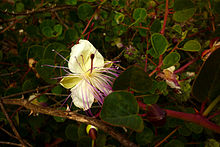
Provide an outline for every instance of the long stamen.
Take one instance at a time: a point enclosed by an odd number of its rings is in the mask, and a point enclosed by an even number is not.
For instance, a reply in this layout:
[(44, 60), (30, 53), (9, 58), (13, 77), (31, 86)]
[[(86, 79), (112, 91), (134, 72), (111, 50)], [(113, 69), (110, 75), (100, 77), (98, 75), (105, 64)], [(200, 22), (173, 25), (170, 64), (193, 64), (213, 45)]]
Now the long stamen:
[(63, 59), (68, 62), (70, 62), (60, 54), (55, 50), (53, 48), (52, 52), (53, 51)]
[(67, 67), (60, 66), (48, 65), (41, 65), (41, 67), (45, 67), (43, 66), (50, 67), (57, 68), (66, 69), (70, 69)]
[(70, 93), (67, 98), (65, 100), (61, 106), (62, 108), (63, 106), (69, 98), (71, 95)]
[(95, 54), (91, 54), (90, 59), (91, 57), (91, 68), (90, 73), (92, 73), (93, 67), (93, 61)]

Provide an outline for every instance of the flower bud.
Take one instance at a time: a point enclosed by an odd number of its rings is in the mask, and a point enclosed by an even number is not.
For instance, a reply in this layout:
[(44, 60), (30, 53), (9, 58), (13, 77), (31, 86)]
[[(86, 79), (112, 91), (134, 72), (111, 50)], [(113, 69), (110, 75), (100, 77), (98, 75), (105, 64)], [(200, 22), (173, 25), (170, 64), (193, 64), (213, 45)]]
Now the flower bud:
[(161, 126), (165, 124), (166, 122), (166, 112), (162, 109), (156, 104), (152, 104), (152, 105), (147, 106), (147, 114), (146, 112), (147, 116), (146, 117), (149, 121), (151, 123), (155, 126)]
[(98, 128), (94, 126), (90, 125), (87, 125), (86, 130), (87, 134), (90, 136), (92, 140), (95, 140), (97, 136), (97, 134)]

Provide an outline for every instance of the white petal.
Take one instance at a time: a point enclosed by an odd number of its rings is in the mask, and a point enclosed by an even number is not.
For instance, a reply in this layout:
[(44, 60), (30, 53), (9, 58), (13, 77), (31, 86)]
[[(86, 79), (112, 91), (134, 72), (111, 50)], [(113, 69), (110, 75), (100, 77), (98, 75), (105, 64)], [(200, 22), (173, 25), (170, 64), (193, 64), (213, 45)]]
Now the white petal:
[(71, 89), (71, 95), (73, 102), (75, 106), (83, 109), (86, 110), (90, 108), (91, 108), (92, 105), (94, 101), (94, 96), (92, 91), (91, 91), (89, 86), (91, 86), (84, 80), (82, 80), (82, 81), (78, 83), (75, 87)]
[(181, 87), (176, 85), (173, 81), (166, 80), (167, 85), (168, 85), (172, 88), (177, 89), (181, 89)]
[(93, 67), (103, 67), (104, 65), (104, 60), (103, 56), (99, 53), (89, 41), (85, 40), (81, 40), (80, 39), (79, 44), (74, 45), (71, 50), (70, 59), (68, 65), (69, 68), (71, 72), (76, 73), (84, 73), (89, 70), (90, 70), (91, 66), (91, 54), (95, 54), (93, 61)]

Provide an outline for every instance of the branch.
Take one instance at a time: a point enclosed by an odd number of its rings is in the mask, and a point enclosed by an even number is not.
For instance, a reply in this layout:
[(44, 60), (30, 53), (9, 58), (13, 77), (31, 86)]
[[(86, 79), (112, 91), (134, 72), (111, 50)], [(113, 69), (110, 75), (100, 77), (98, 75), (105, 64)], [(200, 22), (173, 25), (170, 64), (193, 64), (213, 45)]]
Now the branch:
[(33, 111), (36, 112), (48, 115), (61, 117), (77, 121), (83, 123), (90, 124), (95, 126), (107, 133), (120, 142), (123, 146), (132, 147), (137, 147), (137, 145), (130, 141), (120, 134), (118, 133), (114, 130), (110, 126), (106, 124), (102, 121), (94, 118), (79, 114), (75, 112), (69, 112), (46, 107), (39, 106), (29, 103), (27, 100), (23, 99), (4, 99), (1, 101), (5, 104), (19, 105), (25, 107), (25, 108)]
[(50, 7), (42, 8), (36, 10), (32, 9), (34, 10), (27, 10), (26, 12), (16, 13), (5, 11), (7, 12), (3, 11), (0, 11), (1, 13), (9, 15), (18, 16), (22, 16), (31, 15), (37, 13), (41, 13), (50, 11), (48, 12), (54, 12), (58, 11), (71, 9), (75, 9), (76, 7), (71, 6), (73, 5), (60, 5), (62, 6), (58, 6), (52, 7), (54, 6)]
[(14, 125), (12, 121), (9, 117), (6, 111), (2, 102), (1, 100), (0, 104), (0, 108), (1, 106), (2, 111), (5, 115), (14, 133), (21, 144), (25, 147), (26, 146), (24, 142), (20, 136)]

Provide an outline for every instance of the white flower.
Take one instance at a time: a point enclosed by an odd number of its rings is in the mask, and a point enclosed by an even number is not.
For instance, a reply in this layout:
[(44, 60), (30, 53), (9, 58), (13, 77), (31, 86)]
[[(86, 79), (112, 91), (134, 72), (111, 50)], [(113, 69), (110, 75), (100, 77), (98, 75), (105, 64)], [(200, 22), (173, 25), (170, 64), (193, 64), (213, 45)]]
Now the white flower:
[(172, 66), (168, 68), (163, 70), (163, 73), (159, 73), (158, 76), (162, 78), (166, 81), (167, 85), (168, 85), (172, 88), (177, 89), (181, 89), (181, 88), (178, 82), (178, 77), (175, 73), (174, 75), (175, 67), (176, 66)]
[(114, 79), (118, 74), (117, 74), (115, 69), (111, 68), (112, 62), (105, 62), (103, 57), (94, 47), (89, 41), (85, 40), (81, 40), (80, 39), (79, 44), (74, 45), (71, 50), (70, 57), (68, 64), (68, 67), (70, 71), (70, 73), (61, 80), (60, 84), (64, 87), (68, 89), (71, 89), (71, 94), (72, 100), (75, 106), (81, 108), (85, 109), (83, 110), (88, 110), (96, 99), (102, 106), (104, 99), (105, 95), (106, 97), (112, 90), (112, 83)]

